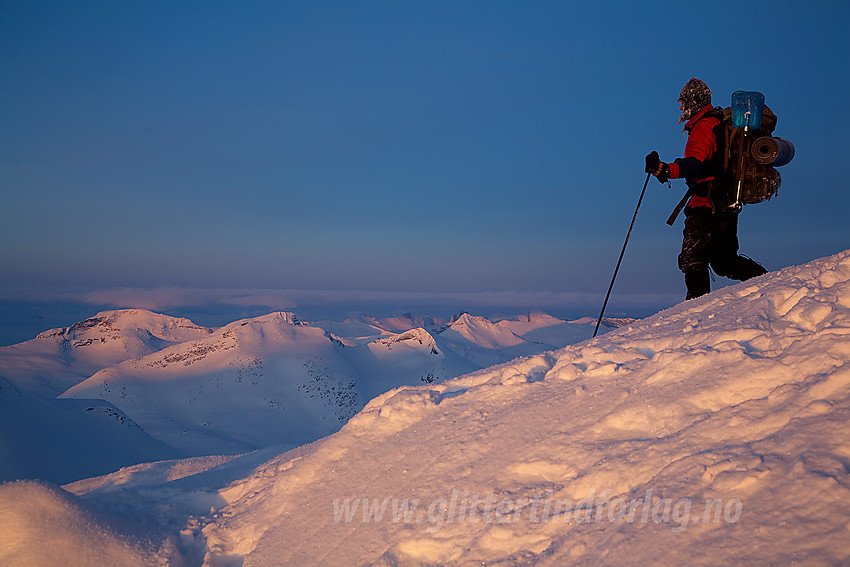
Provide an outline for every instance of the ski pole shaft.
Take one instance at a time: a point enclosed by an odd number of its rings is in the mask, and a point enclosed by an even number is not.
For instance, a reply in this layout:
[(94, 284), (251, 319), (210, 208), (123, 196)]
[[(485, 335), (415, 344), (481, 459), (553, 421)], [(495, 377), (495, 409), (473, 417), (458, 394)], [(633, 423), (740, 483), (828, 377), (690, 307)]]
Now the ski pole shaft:
[(742, 195), (742, 188), (745, 177), (745, 172), (744, 168), (745, 160), (744, 150), (745, 146), (745, 140), (747, 136), (751, 114), (748, 110), (745, 114), (746, 120), (739, 146), (740, 159), (739, 172), (740, 172), (736, 192), (736, 202), (729, 208), (739, 211), (742, 209), (741, 197)]
[(642, 190), (630, 225), (621, 251), (602, 307), (602, 309), (598, 318), (592, 338), (595, 338), (602, 320), (611, 292), (627, 246), (640, 207), (650, 178), (652, 174), (648, 173)]

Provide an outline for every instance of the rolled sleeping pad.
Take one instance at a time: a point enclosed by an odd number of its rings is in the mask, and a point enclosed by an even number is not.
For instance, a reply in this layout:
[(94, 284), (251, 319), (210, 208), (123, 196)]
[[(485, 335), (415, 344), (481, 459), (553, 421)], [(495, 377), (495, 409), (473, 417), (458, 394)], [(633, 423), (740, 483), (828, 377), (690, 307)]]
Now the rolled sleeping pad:
[(776, 137), (765, 136), (757, 139), (753, 142), (751, 152), (754, 159), (757, 163), (777, 167), (785, 165), (791, 161), (795, 154), (795, 149), (793, 145), (790, 141)]

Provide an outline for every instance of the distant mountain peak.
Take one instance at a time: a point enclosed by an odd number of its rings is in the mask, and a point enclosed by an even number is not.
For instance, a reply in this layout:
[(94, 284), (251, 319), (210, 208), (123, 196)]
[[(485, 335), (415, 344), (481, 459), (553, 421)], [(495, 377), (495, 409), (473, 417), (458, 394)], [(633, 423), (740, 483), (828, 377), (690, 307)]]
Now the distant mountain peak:
[(384, 338), (374, 341), (374, 345), (381, 345), (391, 349), (393, 344), (404, 343), (411, 345), (417, 344), (430, 350), (432, 354), (439, 354), (434, 337), (427, 331), (423, 328), (416, 328), (404, 332), (392, 337)]
[(197, 325), (188, 319), (161, 314), (143, 309), (122, 309), (116, 310), (101, 311), (94, 316), (78, 322), (68, 327), (52, 329), (39, 334), (36, 338), (52, 338), (61, 335), (70, 340), (80, 337), (94, 335), (113, 335), (128, 331), (143, 330), (158, 338), (169, 340), (187, 340), (183, 337), (171, 338), (175, 335), (208, 334), (211, 329)]
[(188, 319), (156, 313), (143, 309), (119, 309), (99, 312), (94, 316), (65, 327), (52, 329), (38, 334), (36, 338), (18, 344), (0, 348), (0, 365), (3, 369), (3, 375), (23, 390), (38, 396), (54, 397), (103, 369), (128, 360), (142, 357), (173, 345), (209, 336), (213, 331), (209, 328), (197, 325)]
[(232, 328), (250, 326), (259, 326), (271, 324), (274, 325), (281, 325), (302, 326), (304, 325), (293, 312), (278, 311), (270, 313), (257, 317), (247, 318), (235, 321), (225, 326), (224, 328)]
[(518, 345), (524, 342), (522, 338), (503, 326), (497, 325), (485, 318), (464, 313), (455, 320), (443, 334), (454, 332), (471, 342), (483, 347), (492, 349)]

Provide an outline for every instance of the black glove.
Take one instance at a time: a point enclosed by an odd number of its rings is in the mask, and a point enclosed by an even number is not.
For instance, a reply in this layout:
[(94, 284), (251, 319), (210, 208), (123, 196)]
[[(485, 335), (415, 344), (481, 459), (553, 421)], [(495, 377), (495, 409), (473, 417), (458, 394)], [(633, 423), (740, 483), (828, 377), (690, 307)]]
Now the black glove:
[(661, 165), (661, 170), (656, 176), (659, 182), (663, 183), (667, 183), (669, 180), (670, 171), (669, 164), (662, 162)]
[(670, 170), (668, 164), (660, 161), (660, 157), (656, 150), (646, 156), (646, 165), (645, 172), (650, 173), (656, 176), (659, 182), (664, 183), (668, 182)]
[(646, 163), (645, 173), (650, 173), (654, 174), (660, 169), (661, 163), (659, 155), (657, 151), (653, 151), (645, 157)]

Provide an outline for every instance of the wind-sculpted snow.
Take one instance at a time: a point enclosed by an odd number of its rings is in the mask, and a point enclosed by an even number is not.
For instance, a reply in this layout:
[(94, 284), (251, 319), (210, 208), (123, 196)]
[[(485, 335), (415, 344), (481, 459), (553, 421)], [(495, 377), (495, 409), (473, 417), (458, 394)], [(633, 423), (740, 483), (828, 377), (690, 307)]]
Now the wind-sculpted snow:
[[(157, 558), (194, 565), (404, 566), (445, 565), (838, 565), (850, 562), (850, 276), (850, 250), (803, 266), (790, 268), (714, 292), (602, 336), (554, 351), (534, 354), (448, 380), (398, 387), (376, 396), (335, 434), (287, 452), (273, 448), (236, 458), (213, 457), (139, 465), (65, 487), (85, 503), (151, 525), (160, 522), (180, 537), (160, 543)], [(426, 334), (417, 332), (378, 351), (386, 356), (421, 343), (417, 356), (432, 358)], [(444, 360), (459, 354), (429, 332)]]
[[(116, 518), (91, 510), (74, 497), (57, 486), (35, 481), (21, 481), (0, 486), (0, 564), (7, 566), (48, 566), (71, 565), (78, 567), (98, 567), (106, 565), (128, 567), (149, 567), (166, 564), (164, 559), (139, 540), (136, 534), (123, 533)], [(43, 531), (48, 525), (50, 532)]]
[(274, 458), (250, 476), (218, 491), (227, 502), (200, 532), (209, 551), (206, 565), (226, 556), (250, 565), (467, 565), (490, 564), (564, 565), (683, 564), (844, 564), (850, 559), (850, 474), (850, 340), (850, 254), (844, 253), (797, 268), (786, 269), (681, 305), (603, 337), (548, 354), (521, 359), (439, 384), (396, 389), (373, 400), (341, 430), (304, 451)]

